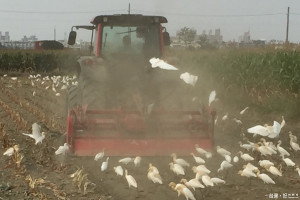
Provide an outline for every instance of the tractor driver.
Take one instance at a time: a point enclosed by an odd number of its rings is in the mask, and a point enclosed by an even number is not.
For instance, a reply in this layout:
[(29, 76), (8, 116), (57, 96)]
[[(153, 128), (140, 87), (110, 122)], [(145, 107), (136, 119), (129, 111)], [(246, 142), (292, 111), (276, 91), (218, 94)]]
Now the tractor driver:
[(136, 32), (136, 37), (138, 38), (142, 38), (144, 42), (144, 44), (142, 50), (145, 56), (147, 57), (148, 52), (149, 54), (150, 49), (149, 49), (151, 45), (150, 44), (149, 37), (148, 39), (147, 32), (147, 28), (145, 27), (137, 27)]

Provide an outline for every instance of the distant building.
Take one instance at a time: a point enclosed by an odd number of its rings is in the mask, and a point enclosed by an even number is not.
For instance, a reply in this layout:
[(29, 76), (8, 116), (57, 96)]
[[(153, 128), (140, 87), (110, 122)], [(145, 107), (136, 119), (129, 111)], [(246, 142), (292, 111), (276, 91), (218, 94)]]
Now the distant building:
[(34, 35), (32, 35), (28, 37), (26, 36), (25, 36), (20, 40), (23, 42), (33, 42), (38, 41), (38, 38)]
[(0, 41), (1, 43), (5, 42), (9, 42), (10, 40), (9, 32), (6, 31), (3, 36), (1, 30), (0, 32)]
[(250, 35), (250, 31), (246, 32), (245, 31), (243, 35), (239, 37), (239, 42), (242, 43), (247, 44), (251, 43)]
[[(219, 29), (215, 29), (214, 33), (214, 35), (212, 30), (209, 30), (209, 32), (207, 35), (205, 30), (203, 30), (202, 34), (198, 37), (201, 38), (207, 38), (204, 40), (206, 40), (205, 43), (207, 42), (209, 45), (217, 47), (221, 46), (223, 43), (223, 36), (221, 34), (221, 30)], [(204, 41), (200, 41), (198, 42), (203, 43)]]

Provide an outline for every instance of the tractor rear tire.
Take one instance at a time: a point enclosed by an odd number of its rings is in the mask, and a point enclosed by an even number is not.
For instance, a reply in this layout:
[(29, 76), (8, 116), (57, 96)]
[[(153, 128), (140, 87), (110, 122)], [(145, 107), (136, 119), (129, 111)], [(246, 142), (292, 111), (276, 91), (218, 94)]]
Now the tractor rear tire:
[(104, 109), (106, 106), (106, 99), (104, 83), (105, 82), (92, 80), (88, 78), (81, 78), (80, 82), (82, 95), (82, 105), (88, 105), (88, 109)]
[(66, 116), (70, 115), (69, 114), (69, 111), (74, 107), (77, 105), (80, 105), (81, 103), (79, 91), (79, 87), (73, 85), (69, 87), (66, 92)]

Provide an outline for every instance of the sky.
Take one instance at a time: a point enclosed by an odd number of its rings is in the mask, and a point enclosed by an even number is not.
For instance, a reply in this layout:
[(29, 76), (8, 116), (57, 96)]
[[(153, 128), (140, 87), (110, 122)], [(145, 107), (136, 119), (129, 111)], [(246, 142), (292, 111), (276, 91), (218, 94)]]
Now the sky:
[[(4, 35), (4, 32), (9, 31), (11, 40), (19, 40), (25, 36), (36, 35), (39, 40), (54, 40), (54, 29), (56, 29), (56, 40), (64, 40), (68, 35), (70, 30), (73, 25), (89, 25), (92, 18), (98, 15), (109, 14), (123, 14), (128, 13), (128, 6), (130, 2), (131, 14), (158, 15), (164, 15), (168, 20), (168, 24), (164, 24), (171, 36), (175, 36), (177, 31), (184, 27), (193, 28), (197, 30), (197, 34), (201, 34), (204, 30), (207, 32), (220, 28), (224, 41), (238, 41), (239, 36), (243, 35), (245, 32), (250, 31), (251, 39), (265, 39), (269, 41), (272, 39), (285, 41), (286, 35), (287, 13), (287, 8), (290, 6), (289, 41), (299, 43), (300, 41), (300, 0), (184, 0), (105, 0), (42, 0), (0, 0), (0, 30)], [(78, 39), (89, 40), (90, 33), (86, 31), (78, 31)]]

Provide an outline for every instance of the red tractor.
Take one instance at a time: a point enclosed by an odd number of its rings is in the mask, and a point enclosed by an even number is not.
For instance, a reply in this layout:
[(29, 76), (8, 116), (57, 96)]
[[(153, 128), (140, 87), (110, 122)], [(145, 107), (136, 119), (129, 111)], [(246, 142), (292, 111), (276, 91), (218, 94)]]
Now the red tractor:
[(77, 36), (73, 28), (82, 28), (92, 30), (91, 50), (92, 56), (82, 56), (78, 61), (79, 85), (68, 88), (67, 97), (67, 108), (68, 112), (66, 141), (75, 155), (93, 155), (105, 149), (105, 154), (113, 156), (130, 155), (148, 156), (161, 155), (169, 155), (174, 152), (178, 154), (188, 154), (194, 151), (194, 145), (196, 144), (205, 149), (211, 149), (213, 144), (214, 120), (215, 113), (210, 107), (202, 107), (193, 105), (192, 100), (195, 90), (191, 85), (185, 84), (179, 77), (181, 71), (170, 71), (152, 67), (148, 60), (154, 57), (163, 58), (165, 46), (170, 45), (170, 36), (162, 24), (167, 22), (167, 18), (160, 16), (150, 16), (122, 14), (123, 15), (103, 15), (95, 17), (91, 22), (93, 26), (74, 26), (70, 32), (68, 44), (73, 45)]

